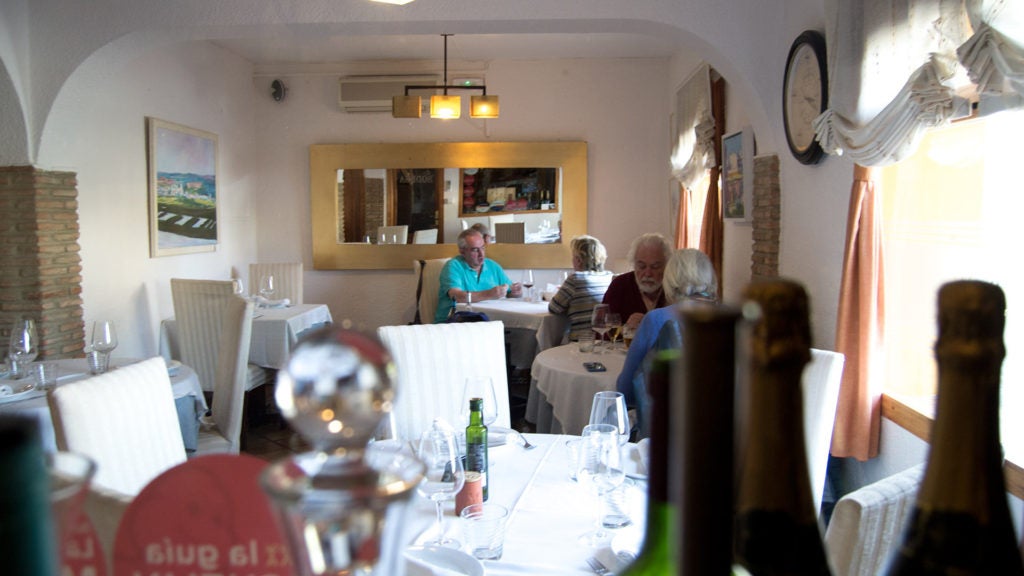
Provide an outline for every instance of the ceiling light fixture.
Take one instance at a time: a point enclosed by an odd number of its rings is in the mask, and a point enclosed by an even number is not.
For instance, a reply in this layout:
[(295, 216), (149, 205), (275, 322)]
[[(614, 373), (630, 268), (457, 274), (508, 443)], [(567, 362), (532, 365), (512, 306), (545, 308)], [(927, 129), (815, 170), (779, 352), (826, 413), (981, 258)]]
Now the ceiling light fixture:
[(372, 0), (372, 1), (380, 3), (390, 4), (397, 5), (404, 5), (412, 2), (414, 0)]
[(485, 83), (477, 85), (468, 83), (459, 85), (449, 85), (447, 74), (447, 39), (453, 34), (442, 34), (444, 41), (444, 86), (428, 85), (405, 85), (404, 90), (404, 95), (394, 96), (392, 113), (394, 118), (421, 118), (422, 106), (421, 96), (409, 96), (409, 91), (424, 90), (434, 90), (441, 89), (444, 93), (431, 95), (430, 104), (430, 118), (456, 119), (461, 116), (461, 97), (457, 95), (449, 95), (447, 90), (481, 90), (481, 95), (471, 95), (470, 118), (499, 118), (499, 99), (497, 95), (487, 95)]

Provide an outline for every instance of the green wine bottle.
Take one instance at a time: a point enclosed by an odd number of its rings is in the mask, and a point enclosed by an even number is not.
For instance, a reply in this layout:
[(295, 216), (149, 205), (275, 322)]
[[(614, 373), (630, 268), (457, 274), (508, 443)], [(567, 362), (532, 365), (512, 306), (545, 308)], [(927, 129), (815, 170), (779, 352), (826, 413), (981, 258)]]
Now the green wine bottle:
[(890, 576), (952, 575), (967, 576), (1022, 576), (1024, 571), (1008, 507), (1000, 444), (999, 405), (1000, 370), (1004, 355), (1005, 296), (999, 286), (977, 281), (959, 281), (944, 284), (938, 292), (938, 337), (935, 347), (938, 371), (938, 397), (927, 467), (902, 544), (886, 572)]
[(669, 389), (672, 367), (678, 363), (679, 350), (667, 350), (656, 353), (647, 381), (647, 393), (651, 398), (651, 413), (648, 467), (648, 498), (644, 541), (638, 556), (621, 575), (628, 576), (656, 575), (661, 576), (675, 573), (676, 559), (675, 553), (677, 512), (669, 497), (668, 460), (669, 426), (670, 420)]
[(483, 500), (487, 502), (489, 485), (488, 462), (488, 430), (483, 421), (482, 406), (483, 400), (479, 398), (471, 398), (469, 402), (470, 412), (470, 420), (465, 432), (466, 438), (466, 471), (480, 472), (482, 479), (482, 488)]
[(830, 572), (813, 502), (804, 441), (803, 399), (801, 381), (803, 369), (810, 359), (810, 331), (808, 298), (802, 286), (789, 280), (773, 280), (750, 285), (744, 294), (747, 300), (758, 305), (750, 340), (750, 372), (749, 419), (737, 501), (735, 542), (736, 562), (753, 576), (828, 576)]
[(19, 416), (1, 415), (0, 420), (0, 479), (0, 556), (3, 560), (5, 574), (55, 575), (59, 573), (58, 559), (59, 555), (55, 541), (49, 499), (49, 482), (38, 424), (36, 420)]

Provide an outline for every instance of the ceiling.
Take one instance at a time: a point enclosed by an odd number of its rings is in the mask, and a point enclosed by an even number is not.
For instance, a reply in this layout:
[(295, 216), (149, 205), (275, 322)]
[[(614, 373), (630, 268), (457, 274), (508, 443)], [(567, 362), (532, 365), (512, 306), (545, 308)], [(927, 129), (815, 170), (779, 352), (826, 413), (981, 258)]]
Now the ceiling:
[[(345, 61), (416, 60), (442, 60), (445, 44), (440, 35), (344, 35), (308, 34), (229, 39), (217, 39), (216, 43), (258, 65), (310, 63), (329, 63)], [(523, 60), (579, 58), (666, 58), (680, 50), (672, 41), (647, 35), (622, 33), (545, 34), (461, 34), (448, 37), (448, 56), (450, 60)]]

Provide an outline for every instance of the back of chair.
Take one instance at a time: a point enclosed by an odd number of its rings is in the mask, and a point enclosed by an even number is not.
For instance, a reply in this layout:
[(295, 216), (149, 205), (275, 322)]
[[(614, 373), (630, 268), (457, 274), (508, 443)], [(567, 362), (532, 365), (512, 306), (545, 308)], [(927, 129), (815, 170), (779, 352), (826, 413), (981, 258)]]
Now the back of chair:
[(249, 289), (252, 294), (258, 293), (260, 278), (266, 274), (273, 274), (275, 282), (275, 293), (271, 299), (279, 299), (288, 298), (292, 304), (303, 304), (303, 262), (285, 262), (281, 263), (249, 263)]
[(159, 356), (79, 381), (60, 385), (50, 395), (49, 400), (59, 449), (83, 453), (97, 463), (97, 472), (93, 481), (97, 486), (133, 496), (154, 478), (168, 469), (185, 461), (186, 456), (170, 380), (164, 359)]
[(420, 261), (416, 260), (413, 265), (415, 275), (419, 279), (419, 298), (417, 302), (421, 324), (433, 324), (438, 302), (438, 293), (440, 285), (440, 274), (443, 267), (449, 258), (437, 259), (425, 260), (421, 268)]
[(505, 367), (504, 327), (501, 321), (473, 323), (421, 325), (387, 326), (378, 328), (378, 335), (391, 353), (397, 368), (396, 396), (394, 410), (396, 426), (402, 439), (414, 440), (431, 424), (435, 416), (442, 417), (457, 430), (464, 428), (466, 424), (460, 416), (462, 394), (466, 378), (472, 376), (489, 376), (493, 379), (499, 416), (493, 425), (506, 428), (510, 426), (507, 374)]
[(215, 390), (213, 398), (212, 415), (218, 434), (201, 433), (199, 446), (197, 452), (201, 454), (225, 452), (239, 454), (245, 392), (248, 372), (247, 363), (251, 338), (253, 303), (237, 298), (228, 303), (223, 315), (223, 326), (219, 340)]
[(179, 337), (181, 361), (195, 370), (204, 391), (211, 391), (215, 390), (217, 354), (223, 323), (224, 311), (229, 303), (240, 299), (234, 295), (231, 281), (181, 279), (173, 278), (171, 282), (172, 296)]
[(808, 466), (815, 507), (815, 511), (819, 513), (826, 480), (828, 460), (844, 362), (844, 355), (837, 352), (813, 349), (811, 361), (805, 368), (802, 379), (804, 403), (805, 448), (807, 455)]
[(515, 222), (515, 214), (498, 214), (496, 215), (489, 215), (487, 219), (488, 228), (493, 236), (496, 232), (496, 225), (500, 223), (510, 223)]
[(514, 243), (521, 244), (525, 243), (525, 222), (510, 222), (508, 223), (496, 223), (494, 231), (495, 237), (497, 243)]
[(396, 225), (392, 226), (378, 226), (378, 242), (381, 244), (406, 244), (408, 240), (408, 225)]
[(438, 237), (438, 231), (437, 227), (432, 229), (418, 230), (413, 233), (413, 244), (436, 244)]

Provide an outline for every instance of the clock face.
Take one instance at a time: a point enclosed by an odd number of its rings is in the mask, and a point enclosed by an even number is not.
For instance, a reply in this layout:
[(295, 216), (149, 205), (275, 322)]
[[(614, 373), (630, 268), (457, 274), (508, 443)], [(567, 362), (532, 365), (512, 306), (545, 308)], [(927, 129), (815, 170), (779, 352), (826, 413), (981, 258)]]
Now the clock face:
[(824, 42), (819, 34), (805, 32), (793, 43), (787, 64), (784, 88), (784, 119), (787, 138), (791, 151), (798, 160), (806, 164), (816, 163), (822, 158), (822, 151), (815, 139), (813, 120), (825, 110), (827, 98), (825, 92)]

